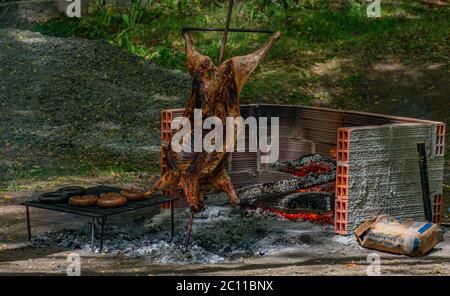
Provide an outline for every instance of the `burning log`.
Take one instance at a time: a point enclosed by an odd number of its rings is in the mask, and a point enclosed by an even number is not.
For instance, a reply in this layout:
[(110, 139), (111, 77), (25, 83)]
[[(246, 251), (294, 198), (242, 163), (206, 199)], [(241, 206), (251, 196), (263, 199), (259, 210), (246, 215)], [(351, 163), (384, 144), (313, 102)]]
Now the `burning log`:
[[(288, 172), (296, 177), (286, 179), (278, 181), (252, 185), (241, 188), (237, 190), (237, 194), (241, 202), (241, 205), (265, 209), (278, 214), (285, 218), (294, 220), (299, 219), (327, 223), (331, 221), (330, 215), (334, 210), (334, 185), (336, 164), (334, 160), (328, 159), (322, 160), (321, 155), (308, 155), (295, 160), (280, 161), (272, 165), (273, 169), (284, 172)], [(216, 193), (215, 197), (225, 198)]]
[(237, 190), (237, 194), (241, 202), (249, 203), (253, 200), (272, 198), (281, 198), (279, 196), (297, 192), (302, 189), (308, 188), (335, 180), (336, 175), (334, 169), (332, 169), (327, 172), (319, 174), (312, 173), (306, 176), (287, 179), (274, 182), (245, 186)]
[[(297, 178), (299, 182), (293, 182), (289, 179), (269, 184), (268, 183), (253, 186), (245, 187), (238, 190), (238, 195), (241, 199), (241, 205), (252, 207), (261, 208), (277, 214), (286, 219), (293, 220), (301, 219), (307, 221), (325, 223), (331, 223), (332, 212), (334, 211), (334, 205), (335, 199), (334, 192), (330, 191), (325, 191), (329, 185), (334, 183), (327, 180), (334, 180), (334, 170), (330, 170), (325, 174), (311, 174), (307, 176)], [(323, 182), (324, 179), (324, 183), (317, 185), (310, 186), (311, 184)], [(286, 194), (284, 192), (289, 192), (293, 190), (297, 192)], [(288, 184), (288, 188), (283, 188), (284, 184)], [(283, 194), (276, 194), (281, 190)], [(256, 188), (263, 190), (254, 190)], [(244, 194), (247, 198), (243, 198)]]
[(287, 213), (283, 211), (276, 209), (268, 209), (269, 211), (277, 214), (285, 219), (294, 220), (303, 219), (301, 220), (308, 221), (317, 223), (328, 224), (333, 224), (332, 221), (332, 213), (321, 214), (313, 213)]
[(273, 170), (290, 173), (294, 170), (301, 167), (307, 166), (313, 163), (318, 162), (322, 160), (321, 156), (317, 154), (310, 154), (312, 155), (307, 155), (297, 158), (299, 159), (291, 160), (279, 161), (272, 164), (271, 166)]
[[(278, 201), (282, 199), (282, 197), (288, 194), (295, 193), (304, 190), (309, 190), (313, 188), (319, 188), (322, 186), (326, 186), (335, 180), (335, 169), (332, 169), (327, 172), (318, 174), (310, 173), (309, 175), (301, 177), (295, 177), (274, 182), (270, 182), (251, 185), (240, 188), (236, 191), (242, 205), (249, 205), (254, 204), (259, 200), (270, 200), (271, 198)], [(227, 197), (224, 193), (215, 193), (214, 197), (218, 199), (223, 199)], [(318, 190), (310, 190), (313, 191), (320, 191)]]
[(318, 185), (308, 188), (298, 190), (298, 192), (334, 192), (335, 188), (335, 182), (333, 181), (330, 182)]
[(312, 172), (317, 173), (322, 173), (334, 169), (336, 165), (334, 160), (330, 159), (324, 159), (323, 161), (321, 156), (317, 154), (313, 154), (309, 155), (303, 156), (295, 160), (291, 160), (281, 161), (275, 163), (271, 165), (272, 169), (278, 171), (282, 172), (289, 173), (296, 176), (305, 176)]
[(298, 192), (282, 196), (268, 196), (250, 200), (248, 205), (264, 208), (275, 209), (289, 214), (292, 213), (299, 213), (303, 212), (323, 214), (328, 213), (334, 210), (334, 193), (330, 192)]

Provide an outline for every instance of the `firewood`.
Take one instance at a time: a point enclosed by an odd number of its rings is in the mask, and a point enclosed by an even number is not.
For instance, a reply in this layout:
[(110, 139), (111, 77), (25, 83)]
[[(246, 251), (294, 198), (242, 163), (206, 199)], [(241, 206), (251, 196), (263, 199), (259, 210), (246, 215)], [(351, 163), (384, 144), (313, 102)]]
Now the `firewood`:
[(331, 170), (325, 173), (317, 174), (312, 173), (306, 176), (281, 180), (280, 181), (251, 185), (243, 187), (237, 190), (237, 194), (242, 203), (242, 201), (273, 196), (273, 197), (278, 196), (285, 194), (293, 193), (301, 189), (308, 188), (317, 185), (323, 184), (335, 180), (335, 170)]
[(279, 161), (271, 165), (272, 169), (278, 171), (292, 174), (298, 176), (302, 176), (306, 175), (311, 172), (320, 173), (335, 168), (335, 161), (331, 159), (322, 159), (321, 155), (315, 154), (307, 155), (294, 160)]
[(286, 172), (290, 173), (293, 170), (300, 167), (307, 166), (313, 163), (318, 162), (322, 160), (321, 156), (317, 154), (313, 154), (309, 155), (306, 155), (298, 158), (294, 160), (290, 160), (280, 161), (273, 163), (271, 166), (272, 169), (277, 171)]
[(266, 208), (275, 209), (288, 213), (310, 212), (319, 213), (326, 213), (334, 210), (334, 192), (297, 192), (286, 195), (276, 196), (264, 196), (249, 200), (244, 200), (249, 206), (253, 206)]
[[(295, 177), (278, 181), (256, 184), (251, 185), (239, 188), (236, 192), (242, 205), (251, 204), (258, 200), (267, 200), (271, 198), (279, 200), (284, 196), (288, 194), (295, 193), (302, 189), (310, 188), (314, 186), (328, 183), (335, 180), (335, 169), (332, 169), (327, 172), (319, 174), (310, 173), (309, 175), (301, 177)], [(225, 193), (213, 193), (208, 195), (215, 198), (214, 199), (220, 200), (226, 198)]]

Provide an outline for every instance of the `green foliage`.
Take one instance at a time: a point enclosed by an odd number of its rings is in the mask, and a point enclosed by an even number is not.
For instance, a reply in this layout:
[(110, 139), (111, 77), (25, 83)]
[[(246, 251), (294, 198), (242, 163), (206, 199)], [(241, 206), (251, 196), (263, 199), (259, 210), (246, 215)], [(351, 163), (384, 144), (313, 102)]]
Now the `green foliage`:
[[(232, 27), (249, 27), (268, 28), (281, 31), (285, 34), (273, 53), (279, 59), (290, 59), (297, 56), (299, 51), (310, 50), (353, 51), (370, 50), (370, 48), (386, 48), (386, 41), (392, 50), (408, 52), (413, 51), (427, 58), (441, 57), (444, 52), (432, 50), (434, 44), (440, 42), (448, 36), (448, 8), (435, 9), (431, 10), (412, 1), (406, 1), (401, 4), (383, 4), (383, 17), (379, 19), (369, 19), (366, 15), (366, 5), (364, 1), (343, 0), (339, 1), (312, 0), (306, 1), (281, 0), (250, 0), (237, 2), (232, 19)], [(167, 67), (184, 70), (184, 46), (180, 29), (185, 26), (222, 26), (225, 20), (227, 1), (183, 0), (132, 0), (128, 7), (115, 7), (98, 1), (96, 6), (91, 7), (89, 16), (78, 19), (62, 19), (35, 26), (34, 30), (58, 36), (67, 36), (74, 35), (87, 38), (103, 39)], [(230, 34), (227, 55), (242, 54), (257, 48), (267, 37), (257, 34)], [(216, 59), (220, 43), (220, 33), (195, 33), (195, 40), (200, 50)], [(420, 40), (414, 37), (420, 34)], [(401, 42), (407, 39), (411, 42)]]

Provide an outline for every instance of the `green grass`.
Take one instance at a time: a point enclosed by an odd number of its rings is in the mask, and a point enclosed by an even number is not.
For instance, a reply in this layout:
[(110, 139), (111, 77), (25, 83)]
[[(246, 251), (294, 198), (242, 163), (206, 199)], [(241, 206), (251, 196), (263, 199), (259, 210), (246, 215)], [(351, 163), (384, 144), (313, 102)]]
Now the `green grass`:
[[(8, 168), (8, 178), (4, 180), (0, 180), (0, 191), (16, 191), (32, 189), (38, 190), (60, 185), (72, 183), (81, 184), (90, 182), (101, 179), (110, 182), (136, 182), (138, 173), (143, 171), (143, 168), (138, 168), (132, 164), (115, 164), (109, 165), (105, 164), (85, 163), (69, 163), (55, 159), (51, 163), (47, 163), (43, 166), (39, 166), (28, 163), (29, 164), (16, 165)], [(145, 171), (150, 174), (154, 174), (159, 173), (159, 168), (155, 166), (146, 166)]]

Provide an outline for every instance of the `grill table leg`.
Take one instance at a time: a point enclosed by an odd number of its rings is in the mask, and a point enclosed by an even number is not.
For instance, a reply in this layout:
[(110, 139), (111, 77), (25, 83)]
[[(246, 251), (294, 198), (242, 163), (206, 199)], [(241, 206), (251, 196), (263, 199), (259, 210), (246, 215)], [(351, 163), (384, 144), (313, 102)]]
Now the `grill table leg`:
[(93, 216), (91, 223), (91, 246), (93, 253), (95, 250), (95, 246), (94, 242), (95, 243), (94, 239), (95, 233), (95, 219)]
[(171, 214), (171, 236), (173, 240), (174, 237), (174, 202), (172, 201), (170, 202)]
[(31, 241), (31, 230), (30, 221), (29, 206), (26, 206), (26, 219), (27, 227), (28, 241)]
[(185, 251), (187, 251), (189, 244), (191, 236), (192, 228), (193, 219), (194, 213), (195, 212), (191, 211), (189, 217), (186, 237), (185, 242)]
[(101, 222), (101, 228), (100, 245), (100, 249), (99, 251), (101, 254), (103, 246), (104, 228), (104, 224), (106, 223), (106, 218), (104, 217), (102, 217)]

